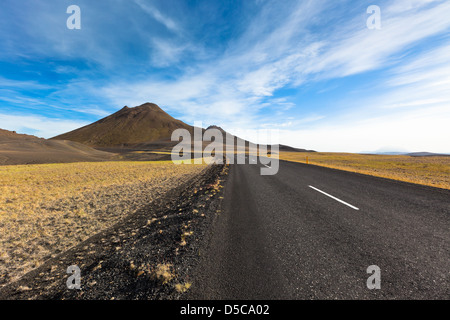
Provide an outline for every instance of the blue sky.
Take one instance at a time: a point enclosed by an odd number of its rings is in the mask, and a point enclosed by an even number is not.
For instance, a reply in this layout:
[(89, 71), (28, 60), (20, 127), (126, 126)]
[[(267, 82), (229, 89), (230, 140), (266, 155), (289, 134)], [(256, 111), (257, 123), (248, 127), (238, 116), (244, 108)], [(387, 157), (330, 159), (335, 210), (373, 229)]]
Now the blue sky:
[[(21, 0), (3, 0), (0, 12), (0, 127), (47, 138), (95, 121), (127, 105), (131, 107), (147, 102), (155, 102), (173, 116), (191, 124), (200, 120), (206, 126), (216, 124), (233, 133), (255, 141), (255, 129), (278, 129), (280, 143), (322, 151), (364, 152), (369, 151), (425, 151), (450, 153), (450, 0), (348, 1), (315, 0), (307, 1), (284, 1), (247, 0), (237, 1), (191, 0), (153, 1), (141, 0), (51, 0), (43, 1)], [(70, 30), (66, 27), (67, 7), (74, 4), (81, 8), (81, 30)], [(370, 15), (366, 10), (372, 4), (381, 8), (381, 29), (369, 29), (365, 24)]]

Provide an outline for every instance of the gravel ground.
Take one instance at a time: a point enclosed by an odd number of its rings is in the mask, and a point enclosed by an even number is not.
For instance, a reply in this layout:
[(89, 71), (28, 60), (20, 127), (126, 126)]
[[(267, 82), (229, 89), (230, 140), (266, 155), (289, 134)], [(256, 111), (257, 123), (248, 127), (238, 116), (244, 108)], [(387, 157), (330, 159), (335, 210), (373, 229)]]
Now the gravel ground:
[[(64, 183), (58, 176), (49, 178), (53, 171), (43, 176), (49, 180), (44, 182), (42, 177), (30, 172), (30, 181), (40, 182), (41, 190), (36, 186), (30, 186), (33, 182), (19, 184), (15, 193), (17, 199), (13, 201), (8, 199), (6, 205), (0, 207), (6, 211), (0, 214), (0, 287), (12, 282), (43, 263), (105, 229), (112, 226), (132, 213), (144, 207), (173, 188), (181, 185), (206, 170), (206, 166), (175, 166), (171, 164), (129, 164), (136, 167), (131, 171), (126, 164), (111, 163), (105, 166), (112, 173), (104, 172), (103, 164), (85, 164), (69, 164), (65, 166), (87, 166), (84, 172), (79, 169), (79, 175), (84, 174), (76, 183)], [(96, 167), (99, 176), (106, 175), (105, 179), (114, 183), (98, 182), (90, 185), (89, 181), (97, 178), (92, 176)], [(75, 180), (73, 170), (67, 170), (71, 175), (66, 179)], [(128, 178), (118, 178), (129, 173)], [(7, 186), (7, 192), (15, 188)], [(55, 172), (60, 173), (60, 169), (56, 166)], [(49, 199), (53, 192), (55, 200)], [(61, 188), (55, 187), (58, 183), (62, 184)], [(71, 184), (76, 184), (76, 190)], [(0, 176), (0, 186), (2, 181)]]
[[(222, 183), (226, 176), (228, 167), (214, 165), (190, 180), (164, 194), (144, 207), (138, 209), (111, 227), (93, 236), (74, 247), (45, 262), (44, 264), (25, 275), (19, 280), (9, 284), (0, 289), (0, 299), (175, 299), (181, 298), (190, 287), (189, 275), (200, 259), (203, 238), (211, 223), (220, 213)], [(68, 290), (66, 282), (70, 275), (65, 272), (70, 265), (77, 265), (81, 271), (81, 290)]]

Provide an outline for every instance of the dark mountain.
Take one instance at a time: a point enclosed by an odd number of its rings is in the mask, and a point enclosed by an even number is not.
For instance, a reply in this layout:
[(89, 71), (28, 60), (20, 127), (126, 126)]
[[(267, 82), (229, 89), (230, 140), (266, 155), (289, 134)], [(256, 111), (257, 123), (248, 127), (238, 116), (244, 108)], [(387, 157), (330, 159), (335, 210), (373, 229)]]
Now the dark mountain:
[(192, 132), (193, 128), (185, 123), (172, 117), (155, 104), (151, 103), (146, 103), (142, 105), (132, 108), (125, 107), (113, 114), (81, 128), (72, 131), (52, 138), (52, 139), (76, 141), (94, 147), (125, 147), (159, 141), (170, 141), (171, 135), (174, 130), (181, 128), (186, 129)]
[[(192, 139), (194, 139), (194, 127), (174, 118), (165, 112), (158, 105), (151, 103), (146, 103), (142, 105), (132, 108), (125, 107), (113, 114), (81, 128), (56, 136), (51, 140), (69, 140), (85, 144), (98, 149), (118, 153), (127, 152), (131, 150), (169, 150), (179, 142), (171, 141), (172, 132), (177, 129), (187, 129), (191, 134)], [(280, 145), (280, 151), (312, 152), (310, 150), (298, 149), (283, 145)], [(247, 150), (249, 142), (233, 135), (234, 143), (240, 145), (245, 144)], [(212, 125), (206, 129), (216, 129), (223, 133), (224, 144), (226, 144), (226, 131), (217, 125)], [(204, 141), (203, 146), (209, 145), (209, 141)], [(206, 130), (202, 128), (202, 133)]]

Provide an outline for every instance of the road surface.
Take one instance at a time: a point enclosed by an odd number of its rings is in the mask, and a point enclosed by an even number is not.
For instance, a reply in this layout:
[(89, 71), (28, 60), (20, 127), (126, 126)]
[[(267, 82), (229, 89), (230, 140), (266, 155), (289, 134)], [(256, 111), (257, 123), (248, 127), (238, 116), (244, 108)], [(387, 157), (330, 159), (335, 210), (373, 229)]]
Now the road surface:
[[(273, 176), (260, 176), (261, 164), (230, 165), (230, 172), (225, 188), (222, 211), (214, 223), (208, 243), (192, 279), (193, 285), (188, 295), (189, 299), (450, 299), (450, 191), (309, 165), (280, 161), (279, 172)], [(381, 289), (367, 289), (367, 279), (372, 275), (367, 272), (367, 268), (374, 265), (380, 268)]]

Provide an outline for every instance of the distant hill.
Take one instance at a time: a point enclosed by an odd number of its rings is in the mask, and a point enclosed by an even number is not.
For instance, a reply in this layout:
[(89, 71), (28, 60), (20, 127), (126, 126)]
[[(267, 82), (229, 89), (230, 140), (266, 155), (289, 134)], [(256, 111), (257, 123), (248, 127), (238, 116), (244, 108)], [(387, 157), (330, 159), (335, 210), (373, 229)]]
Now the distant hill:
[(450, 156), (450, 154), (442, 154), (426, 152), (412, 152), (414, 153), (410, 153), (404, 154), (408, 156), (421, 157), (438, 156)]
[(308, 150), (304, 149), (296, 148), (285, 145), (280, 144), (279, 147), (279, 151), (292, 152), (317, 152), (313, 150)]
[(227, 143), (227, 135), (229, 135), (233, 139), (235, 147), (236, 146), (245, 144), (248, 148), (248, 145), (249, 141), (243, 139), (229, 133), (220, 127), (216, 125), (211, 125), (205, 130), (214, 129), (218, 130), (222, 133), (225, 146)]
[(93, 149), (85, 145), (72, 141), (48, 140), (30, 135), (22, 134), (15, 133), (17, 132), (0, 129), (0, 165), (30, 164), (45, 163), (75, 162), (80, 161), (100, 161), (112, 159), (113, 154)]
[(124, 147), (153, 142), (170, 141), (172, 132), (176, 129), (182, 128), (193, 132), (193, 127), (181, 121), (174, 118), (165, 112), (158, 106), (152, 103), (147, 103), (133, 108), (125, 107), (113, 114), (81, 128), (62, 134), (50, 139), (69, 140), (79, 142), (94, 147)]
[[(132, 108), (126, 106), (114, 113), (91, 124), (57, 136), (47, 140), (33, 136), (0, 129), (0, 164), (24, 164), (115, 160), (158, 160), (162, 157), (170, 158), (170, 155), (153, 153), (150, 151), (170, 151), (179, 141), (171, 141), (172, 132), (177, 129), (187, 129), (194, 139), (194, 127), (174, 118), (162, 110), (158, 105), (150, 103), (145, 104)], [(279, 151), (314, 152), (309, 150), (294, 148), (284, 145), (279, 145)], [(248, 150), (249, 142), (236, 136), (232, 135), (235, 145), (245, 145), (244, 149)], [(222, 131), (225, 145), (227, 132), (216, 125), (207, 128)], [(203, 141), (203, 147), (209, 146), (210, 141)], [(205, 129), (201, 128), (204, 134)]]
[(363, 153), (371, 154), (388, 155), (405, 155), (408, 153), (402, 152), (398, 152), (392, 151), (390, 152), (365, 152)]
[(393, 151), (389, 152), (363, 152), (360, 154), (368, 154), (387, 155), (401, 155), (405, 156), (422, 157), (441, 156), (450, 156), (450, 154), (443, 154), (427, 152), (400, 152)]
[[(317, 152), (313, 150), (308, 150), (304, 149), (291, 147), (286, 145), (279, 144), (277, 145), (267, 145), (271, 147), (276, 146), (278, 146), (280, 153), (281, 151), (288, 152)], [(224, 139), (224, 141), (227, 133), (224, 129), (220, 127), (215, 125), (211, 125), (206, 129), (216, 129), (222, 132)], [(241, 143), (245, 142), (248, 145), (249, 141), (243, 139), (232, 135), (235, 139), (235, 143)]]
[[(82, 143), (101, 150), (120, 153), (128, 153), (132, 150), (170, 150), (179, 142), (171, 141), (172, 132), (177, 129), (187, 129), (191, 134), (194, 139), (194, 127), (174, 118), (161, 109), (159, 106), (153, 103), (147, 103), (133, 108), (125, 107), (113, 114), (81, 128), (50, 138), (53, 140), (68, 140)], [(280, 145), (280, 151), (312, 152), (312, 150), (298, 149), (283, 145)], [(225, 144), (226, 131), (219, 126), (213, 125), (206, 129), (216, 129), (222, 132)], [(247, 147), (249, 142), (233, 135), (235, 144), (245, 143)], [(203, 146), (205, 147), (210, 142), (204, 141)], [(206, 131), (202, 127), (202, 132)]]

